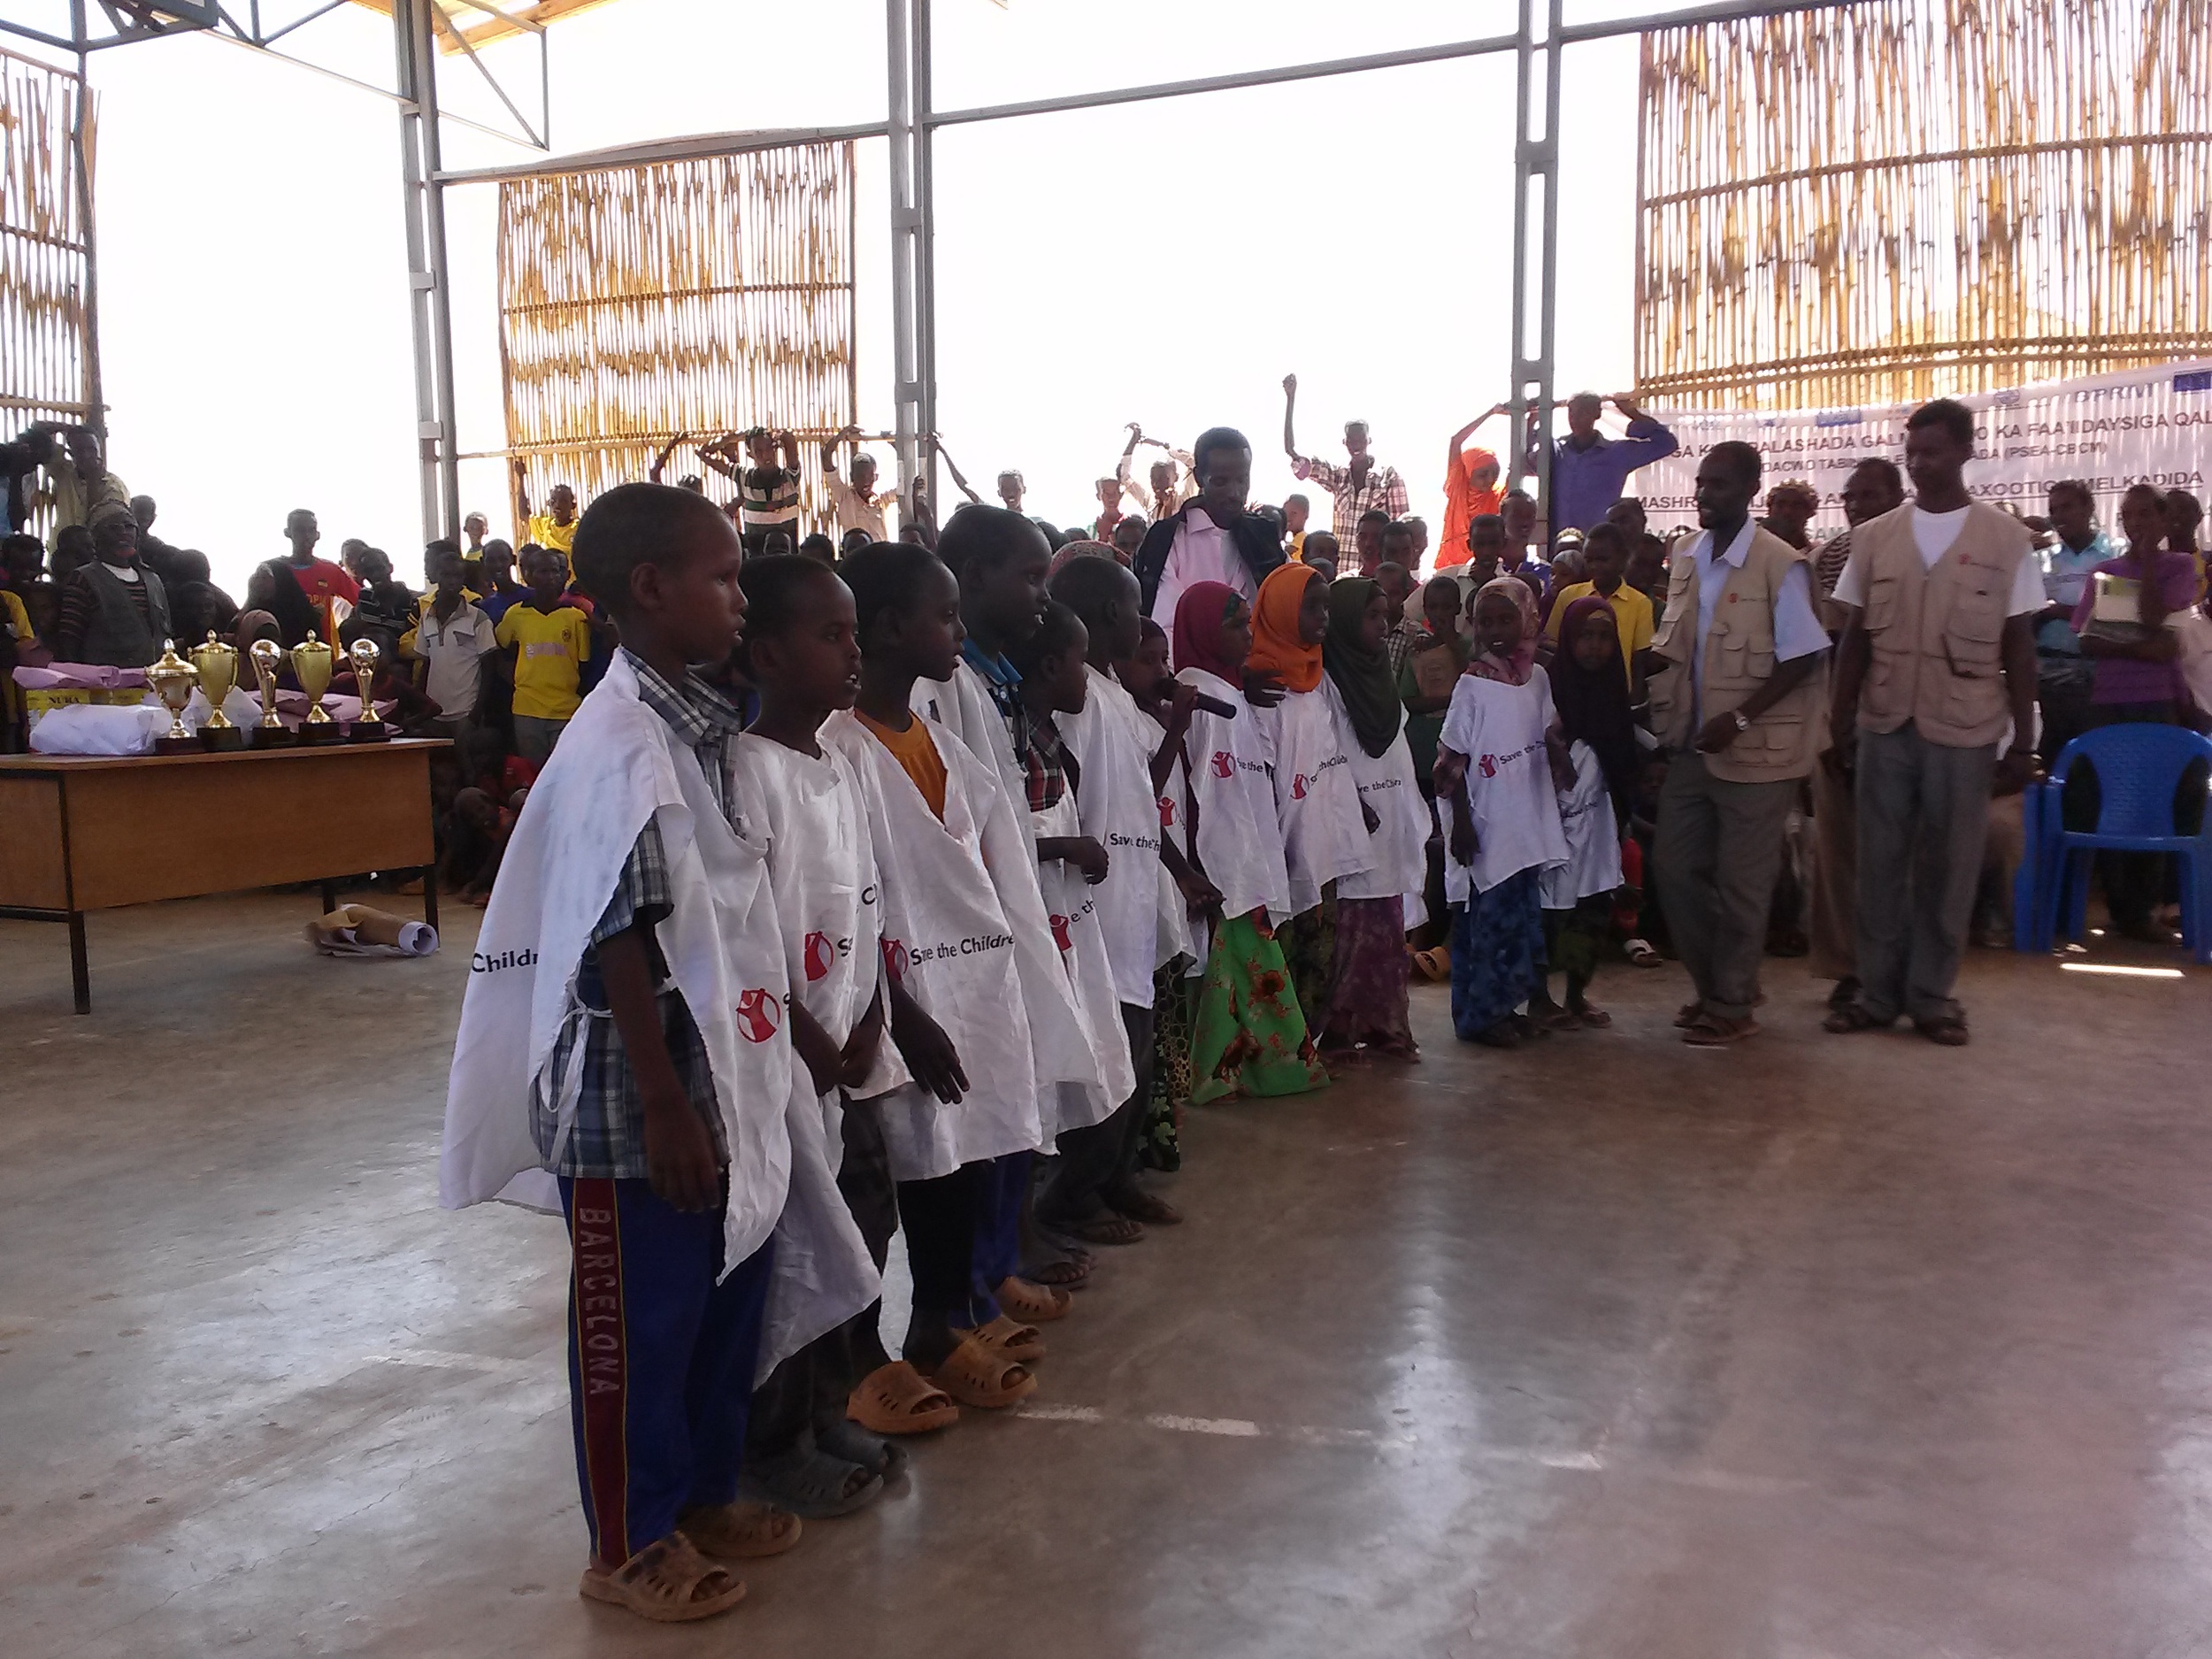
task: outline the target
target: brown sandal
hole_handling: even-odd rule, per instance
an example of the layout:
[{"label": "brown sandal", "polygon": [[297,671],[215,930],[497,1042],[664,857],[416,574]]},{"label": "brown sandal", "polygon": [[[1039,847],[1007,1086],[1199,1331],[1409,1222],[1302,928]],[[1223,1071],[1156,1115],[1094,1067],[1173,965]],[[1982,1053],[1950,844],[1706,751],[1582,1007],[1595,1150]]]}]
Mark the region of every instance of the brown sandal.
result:
[{"label": "brown sandal", "polygon": [[1971,1040],[1965,1019],[1960,1015],[1947,1015],[1932,1019],[1914,1021],[1914,1028],[1918,1033],[1940,1046],[1956,1047],[1966,1046]]},{"label": "brown sandal", "polygon": [[1758,1033],[1761,1029],[1755,1018],[1747,1017],[1740,1020],[1731,1020],[1717,1015],[1708,1013],[1684,1030],[1683,1041],[1690,1046],[1717,1048],[1731,1046]]},{"label": "brown sandal", "polygon": [[1681,1006],[1672,1022],[1675,1027],[1686,1030],[1697,1024],[1704,1018],[1704,1006],[1701,1001],[1694,1001]]},{"label": "brown sandal", "polygon": [[612,1571],[587,1571],[578,1586],[580,1595],[620,1607],[651,1622],[689,1623],[714,1617],[735,1606],[746,1595],[746,1586],[723,1568],[708,1562],[680,1532],[675,1532],[645,1547]]},{"label": "brown sandal", "polygon": [[1010,1408],[1036,1391],[1037,1380],[1025,1366],[991,1352],[972,1340],[964,1340],[933,1372],[924,1373],[961,1404],[991,1410]]},{"label": "brown sandal", "polygon": [[960,1412],[950,1395],[926,1380],[915,1368],[902,1359],[879,1368],[855,1386],[847,1403],[847,1415],[868,1432],[880,1435],[906,1435],[930,1432],[956,1424]]},{"label": "brown sandal", "polygon": [[1072,1298],[1065,1291],[1041,1286],[1018,1277],[1009,1277],[996,1287],[995,1294],[1003,1312],[1033,1324],[1050,1323],[1065,1317],[1072,1308]]},{"label": "brown sandal", "polygon": [[1018,1362],[1026,1363],[1043,1358],[1047,1350],[1037,1328],[1002,1314],[987,1324],[964,1332],[964,1340],[973,1341],[992,1354]]},{"label": "brown sandal", "polygon": [[680,1530],[704,1555],[722,1559],[759,1559],[780,1555],[797,1545],[802,1531],[801,1517],[767,1503],[740,1502],[724,1505],[698,1507],[684,1510],[679,1517]]}]

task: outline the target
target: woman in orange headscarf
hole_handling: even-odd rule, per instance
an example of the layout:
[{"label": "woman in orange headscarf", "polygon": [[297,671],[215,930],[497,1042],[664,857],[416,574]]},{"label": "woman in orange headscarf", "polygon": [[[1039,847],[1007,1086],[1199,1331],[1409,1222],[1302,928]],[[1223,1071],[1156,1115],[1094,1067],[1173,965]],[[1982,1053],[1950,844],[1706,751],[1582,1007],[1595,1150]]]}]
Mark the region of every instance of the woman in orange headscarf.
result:
[{"label": "woman in orange headscarf", "polygon": [[1446,512],[1436,562],[1438,572],[1463,565],[1469,558],[1468,531],[1475,516],[1501,512],[1504,492],[1499,488],[1501,471],[1499,457],[1485,448],[1462,449],[1473,432],[1493,416],[1504,411],[1506,405],[1496,405],[1454,435],[1449,444],[1445,480]]}]

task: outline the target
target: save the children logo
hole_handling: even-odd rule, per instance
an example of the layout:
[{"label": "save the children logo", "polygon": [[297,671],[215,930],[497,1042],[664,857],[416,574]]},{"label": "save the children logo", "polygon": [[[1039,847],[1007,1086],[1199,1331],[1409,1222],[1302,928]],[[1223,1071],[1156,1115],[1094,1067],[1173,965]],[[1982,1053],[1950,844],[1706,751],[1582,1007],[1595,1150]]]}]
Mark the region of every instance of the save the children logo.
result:
[{"label": "save the children logo", "polygon": [[1173,827],[1175,814],[1174,804],[1171,797],[1162,796],[1157,799],[1157,803],[1161,825],[1164,829]]},{"label": "save the children logo", "polygon": [[1211,757],[1211,769],[1217,778],[1225,780],[1233,776],[1233,763],[1231,756],[1226,750],[1217,750]]},{"label": "save the children logo", "polygon": [[1071,949],[1072,946],[1070,930],[1070,919],[1067,916],[1055,913],[1049,916],[1049,923],[1055,941],[1059,950],[1064,953]]},{"label": "save the children logo", "polygon": [[827,975],[834,963],[836,952],[826,934],[818,930],[806,934],[803,951],[805,975],[810,983],[820,980]]},{"label": "save the children logo", "polygon": [[887,972],[894,980],[902,980],[907,954],[902,940],[885,936],[880,941],[880,949]]},{"label": "save the children logo", "polygon": [[1486,754],[1480,757],[1479,762],[1479,768],[1483,777],[1486,780],[1495,778],[1498,767],[1498,758],[1494,755]]},{"label": "save the children logo", "polygon": [[749,1041],[756,1044],[766,1041],[779,1030],[781,1016],[780,1001],[764,987],[754,987],[744,992],[739,999],[734,1010],[741,1030]]},{"label": "save the children logo", "polygon": [[1302,801],[1306,798],[1308,780],[1306,773],[1294,773],[1292,791],[1293,799]]}]

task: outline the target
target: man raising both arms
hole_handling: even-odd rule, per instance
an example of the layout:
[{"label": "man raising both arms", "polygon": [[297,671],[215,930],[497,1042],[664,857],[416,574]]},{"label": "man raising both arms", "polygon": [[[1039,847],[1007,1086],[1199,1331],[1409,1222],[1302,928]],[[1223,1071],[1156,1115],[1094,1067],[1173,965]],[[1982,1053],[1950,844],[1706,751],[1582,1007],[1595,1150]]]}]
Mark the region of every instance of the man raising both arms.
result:
[{"label": "man raising both arms", "polygon": [[[1286,402],[1283,444],[1299,480],[1310,480],[1331,492],[1333,501],[1332,528],[1341,549],[1356,548],[1357,526],[1363,513],[1379,510],[1389,522],[1402,519],[1408,512],[1408,495],[1402,480],[1394,468],[1379,463],[1371,453],[1369,427],[1364,420],[1353,420],[1345,425],[1343,441],[1349,459],[1344,466],[1302,457],[1294,445],[1294,423],[1297,377],[1293,373],[1283,380]],[[1345,576],[1363,576],[1371,573],[1355,559],[1356,567],[1340,572]]]}]

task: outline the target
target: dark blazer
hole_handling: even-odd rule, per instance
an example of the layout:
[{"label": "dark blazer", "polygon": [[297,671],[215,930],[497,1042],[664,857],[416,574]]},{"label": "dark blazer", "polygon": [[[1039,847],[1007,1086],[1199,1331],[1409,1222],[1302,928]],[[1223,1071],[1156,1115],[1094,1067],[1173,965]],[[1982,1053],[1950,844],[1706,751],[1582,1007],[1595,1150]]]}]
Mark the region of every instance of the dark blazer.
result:
[{"label": "dark blazer", "polygon": [[[1199,510],[1194,500],[1170,518],[1151,525],[1137,553],[1133,569],[1141,585],[1141,603],[1145,614],[1150,615],[1178,526],[1186,515]],[[1270,572],[1287,562],[1272,523],[1248,512],[1230,526],[1230,539],[1257,584]]]}]

